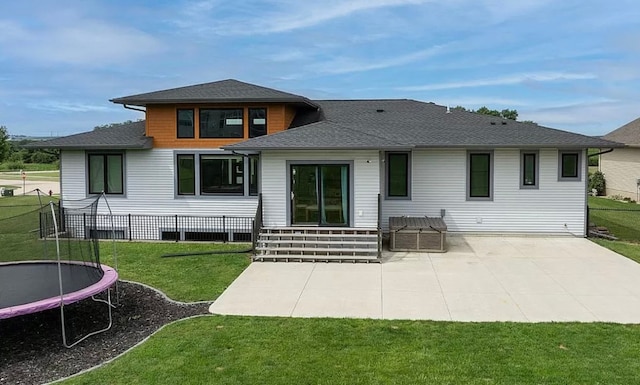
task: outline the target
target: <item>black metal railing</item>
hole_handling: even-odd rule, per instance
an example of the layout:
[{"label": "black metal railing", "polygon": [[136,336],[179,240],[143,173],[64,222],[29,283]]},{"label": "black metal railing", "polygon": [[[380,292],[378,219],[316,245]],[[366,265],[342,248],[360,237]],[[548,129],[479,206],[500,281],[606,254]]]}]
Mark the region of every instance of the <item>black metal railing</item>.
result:
[{"label": "black metal railing", "polygon": [[381,194],[378,194],[377,205],[377,212],[378,216],[377,225],[377,247],[378,259],[382,259],[382,201]]},{"label": "black metal railing", "polygon": [[[93,234],[89,232],[96,232],[98,238],[109,239],[113,237],[124,240],[168,240],[177,242],[182,241],[239,242],[253,242],[252,217],[221,216],[152,215],[125,214],[112,216],[97,214],[94,222],[91,213],[70,213],[64,212],[64,234],[69,237],[82,238],[88,238]],[[93,227],[88,226],[89,223],[95,223]]]},{"label": "black metal railing", "polygon": [[258,194],[258,204],[256,209],[256,213],[252,223],[252,247],[255,252],[257,245],[257,241],[259,237],[260,232],[263,226],[263,211],[262,194]]}]

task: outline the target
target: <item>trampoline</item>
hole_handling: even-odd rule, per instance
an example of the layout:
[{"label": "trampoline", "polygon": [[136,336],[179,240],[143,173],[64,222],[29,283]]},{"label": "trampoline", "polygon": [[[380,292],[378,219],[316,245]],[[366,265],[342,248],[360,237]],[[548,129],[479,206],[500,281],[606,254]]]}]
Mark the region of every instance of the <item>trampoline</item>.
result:
[{"label": "trampoline", "polygon": [[[61,332],[63,345],[69,349],[90,336],[109,330],[112,324],[112,310],[111,289],[115,286],[117,299],[117,270],[101,263],[99,238],[110,238],[113,246],[111,257],[116,269],[117,264],[112,215],[104,194],[84,201],[70,202],[71,207],[65,208],[53,202],[42,204],[42,196],[31,207],[25,206],[22,214],[0,219],[0,320],[32,314],[56,308],[60,309]],[[107,304],[108,323],[102,329],[91,332],[80,338],[67,338],[65,315],[66,306],[87,299]],[[104,215],[99,213],[99,204],[103,199],[106,206]]]},{"label": "trampoline", "polygon": [[0,319],[4,319],[57,308],[62,304],[68,305],[93,296],[105,291],[113,285],[118,277],[117,272],[111,267],[104,265],[100,265],[100,272],[93,266],[80,263],[61,262],[59,270],[62,274],[63,292],[62,299],[60,295],[58,262],[52,261],[28,261],[26,262],[4,263],[0,264]]}]

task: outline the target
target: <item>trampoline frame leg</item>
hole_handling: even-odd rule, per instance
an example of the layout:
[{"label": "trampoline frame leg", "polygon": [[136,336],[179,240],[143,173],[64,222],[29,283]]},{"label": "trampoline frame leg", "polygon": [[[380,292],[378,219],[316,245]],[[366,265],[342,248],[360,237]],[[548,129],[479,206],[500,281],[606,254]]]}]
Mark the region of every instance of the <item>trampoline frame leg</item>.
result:
[{"label": "trampoline frame leg", "polygon": [[95,299],[92,295],[92,300],[99,302],[107,303],[109,320],[108,326],[102,329],[89,333],[71,344],[68,344],[66,333],[65,322],[64,304],[62,303],[60,307],[61,313],[61,322],[62,336],[63,344],[65,348],[71,348],[75,346],[86,339],[90,337],[107,331],[112,327],[113,321],[112,314],[112,310],[113,306],[111,300],[111,288],[107,288],[107,301],[99,299]]}]

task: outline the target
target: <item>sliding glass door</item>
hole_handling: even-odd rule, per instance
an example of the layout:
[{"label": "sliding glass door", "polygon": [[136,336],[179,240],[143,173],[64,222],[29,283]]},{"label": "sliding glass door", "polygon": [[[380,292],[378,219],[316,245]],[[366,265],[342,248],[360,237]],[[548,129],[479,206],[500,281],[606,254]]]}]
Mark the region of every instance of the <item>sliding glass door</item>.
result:
[{"label": "sliding glass door", "polygon": [[291,219],[292,225],[349,226],[349,165],[343,164],[301,164],[299,165],[291,165]]}]

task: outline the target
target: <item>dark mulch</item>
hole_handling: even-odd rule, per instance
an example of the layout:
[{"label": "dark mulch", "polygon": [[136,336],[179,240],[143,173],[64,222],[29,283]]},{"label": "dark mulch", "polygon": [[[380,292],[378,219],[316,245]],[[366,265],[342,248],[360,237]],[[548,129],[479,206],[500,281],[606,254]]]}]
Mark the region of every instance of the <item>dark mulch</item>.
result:
[{"label": "dark mulch", "polygon": [[[69,350],[62,345],[59,309],[4,320],[0,320],[0,384],[40,384],[62,378],[94,366],[114,357],[131,347],[169,322],[194,315],[207,313],[208,303],[181,305],[165,300],[159,293],[140,285],[123,282],[119,284],[120,294],[120,305],[113,310],[113,326],[109,331],[89,338]],[[80,337],[88,332],[102,328],[108,324],[108,316],[105,304],[97,303],[90,299],[65,307],[65,314],[67,321],[67,339]]]}]

